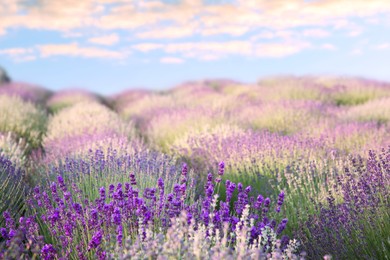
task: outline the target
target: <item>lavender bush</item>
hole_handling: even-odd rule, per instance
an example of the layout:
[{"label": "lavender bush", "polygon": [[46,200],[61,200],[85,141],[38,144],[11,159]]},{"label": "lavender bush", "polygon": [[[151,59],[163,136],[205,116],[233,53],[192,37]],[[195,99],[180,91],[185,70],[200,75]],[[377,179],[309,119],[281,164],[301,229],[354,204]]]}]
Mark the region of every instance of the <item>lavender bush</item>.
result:
[{"label": "lavender bush", "polygon": [[8,134],[4,134],[0,133],[0,156],[8,157],[13,163],[19,166],[24,166],[27,162],[27,154],[28,146],[23,139],[18,139],[10,132],[6,133]]},{"label": "lavender bush", "polygon": [[59,91],[54,94],[47,100],[46,105],[51,112],[55,113],[67,107],[69,107],[79,103],[91,102],[95,102],[99,103],[101,100],[101,98],[94,94],[84,90],[80,89],[75,89],[77,90],[69,90]]},{"label": "lavender bush", "polygon": [[46,120],[47,120],[45,112],[30,102],[24,102],[21,98],[14,96],[0,95],[0,132],[5,133],[11,132],[19,138],[23,138],[30,146],[30,148],[35,148],[40,146],[42,141],[42,137],[46,130]]},{"label": "lavender bush", "polygon": [[[48,103],[37,91],[5,85],[0,88],[0,158],[4,158],[0,196],[7,201],[0,204],[0,259],[128,259],[165,258],[236,259],[296,259],[304,256],[295,251],[301,243],[310,258],[332,257],[343,259],[387,259],[389,248],[389,150],[376,154],[367,149],[377,150],[390,145],[388,102],[390,92],[389,83],[353,78],[303,77],[263,79],[257,84],[246,84],[225,80],[189,82],[167,91],[131,91],[103,100],[88,93],[56,93]],[[59,111],[50,116],[46,134],[47,109]],[[28,173],[28,182],[24,182],[24,174],[19,165]],[[289,241],[285,235],[299,239]]]},{"label": "lavender bush", "polygon": [[[5,211],[6,227],[1,229],[2,235],[5,240],[7,251],[9,246],[18,242],[13,239],[19,231],[29,238],[26,243],[31,243],[31,248],[39,247],[42,259],[53,259],[61,257],[84,259],[106,259],[110,255],[118,255],[122,257],[136,251],[151,254],[138,247],[140,243],[144,244],[153,237],[165,236],[165,244],[172,243],[172,231],[178,232],[184,239],[183,243],[193,244],[193,249],[183,249],[173,253],[174,248],[162,249],[163,254],[170,254],[190,256],[194,254],[204,254],[197,250],[203,247],[207,250],[220,243],[220,254],[242,255],[293,254],[297,249],[296,241],[289,243],[289,239],[285,236],[278,242],[277,238],[285,228],[288,220],[274,214],[278,218],[269,218],[271,211],[279,212],[284,202],[284,192],[280,192],[277,203],[272,206],[269,198],[251,196],[251,187],[226,181],[226,199],[218,202],[218,195],[213,195],[218,190],[224,169],[221,165],[216,179],[209,173],[201,200],[194,201],[191,192],[187,166],[183,165],[180,176],[180,182],[173,185],[172,190],[167,188],[162,178],[158,179],[155,187],[148,187],[143,190],[138,189],[135,174],[129,173],[128,183],[110,184],[108,188],[102,187],[98,190],[99,196],[95,199],[85,196],[76,185],[69,185],[60,174],[56,181],[51,183],[49,189],[43,189],[39,186],[35,187],[29,203],[35,213],[35,217],[29,218],[29,225],[35,227],[37,222],[42,227],[40,233],[44,235],[45,243],[36,231],[32,232],[24,224],[21,218],[18,231],[12,218]],[[25,250],[28,245],[22,242],[18,248]],[[131,239],[134,243],[126,242],[127,247],[122,247],[126,239]],[[237,189],[237,200],[233,201],[232,196]],[[194,237],[186,239],[188,231]],[[233,253],[224,247],[235,249]],[[203,243],[200,239],[205,239],[209,242]],[[116,249],[107,252],[112,246]]]},{"label": "lavender bush", "polygon": [[[390,234],[390,214],[389,210],[390,206],[390,146],[388,150],[383,150],[378,156],[374,151],[370,151],[367,159],[356,157],[351,158],[351,166],[344,168],[344,174],[339,176],[336,188],[334,192],[329,192],[326,204],[314,202],[318,210],[317,214],[311,216],[307,222],[302,223],[300,237],[309,256],[313,258],[317,258],[326,254],[331,254],[337,258],[345,259],[353,257],[355,258],[376,259],[386,259],[390,257],[390,244],[389,240]],[[340,204],[336,201],[341,199]]]},{"label": "lavender bush", "polygon": [[49,98],[52,93],[48,90],[44,88],[36,86],[31,85],[26,83],[18,82],[11,82],[13,83],[8,83],[0,86],[0,95],[16,96],[20,98],[24,101],[33,103],[37,105],[41,105]]},{"label": "lavender bush", "polygon": [[[0,155],[0,212],[2,213],[8,211],[7,218],[14,218],[20,216],[25,207],[24,202],[27,191],[26,185],[24,181],[24,174],[23,170],[15,166],[6,156]],[[0,218],[0,226],[3,226],[6,219]]]}]

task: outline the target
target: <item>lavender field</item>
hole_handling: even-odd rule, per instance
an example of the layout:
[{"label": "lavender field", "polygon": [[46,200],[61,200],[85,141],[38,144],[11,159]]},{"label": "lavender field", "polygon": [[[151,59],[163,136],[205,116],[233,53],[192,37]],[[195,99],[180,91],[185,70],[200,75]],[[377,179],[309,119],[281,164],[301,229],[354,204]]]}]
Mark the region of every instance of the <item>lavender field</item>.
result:
[{"label": "lavender field", "polygon": [[0,259],[390,259],[390,83],[360,78],[307,76],[265,78],[251,85],[228,80],[188,82],[164,91],[130,90],[110,96],[102,96],[83,90],[50,91],[45,88],[11,81],[0,86]]}]

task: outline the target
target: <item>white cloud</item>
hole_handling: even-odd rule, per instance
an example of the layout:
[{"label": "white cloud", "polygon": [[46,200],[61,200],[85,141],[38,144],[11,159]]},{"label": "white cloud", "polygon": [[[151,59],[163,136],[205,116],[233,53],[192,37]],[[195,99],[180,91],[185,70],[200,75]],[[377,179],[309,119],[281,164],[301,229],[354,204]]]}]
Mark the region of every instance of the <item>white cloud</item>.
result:
[{"label": "white cloud", "polygon": [[374,49],[381,50],[385,50],[390,49],[390,43],[384,43],[374,46]]},{"label": "white cloud", "polygon": [[108,46],[113,45],[119,42],[120,38],[119,37],[116,33],[113,33],[111,34],[98,37],[94,37],[87,40],[91,43],[92,43],[100,45],[104,45]]},{"label": "white cloud", "polygon": [[33,49],[29,48],[10,48],[8,49],[0,49],[0,55],[6,55],[14,57],[29,54],[33,52]]},{"label": "white cloud", "polygon": [[350,53],[350,55],[357,56],[364,54],[363,53],[362,49],[358,48],[354,48]]},{"label": "white cloud", "polygon": [[311,47],[310,42],[296,41],[289,41],[269,43],[259,43],[248,41],[227,41],[213,42],[190,42],[172,43],[162,44],[146,43],[135,45],[132,48],[142,52],[147,52],[156,50],[160,50],[168,54],[178,54],[187,58],[192,58],[200,60],[214,60],[233,55],[237,55],[251,57],[255,56],[258,57],[282,57],[294,54]]},{"label": "white cloud", "polygon": [[304,30],[302,33],[302,35],[306,37],[319,38],[324,38],[329,36],[331,34],[327,31],[322,29],[307,29],[309,30]]},{"label": "white cloud", "polygon": [[311,47],[311,44],[307,42],[300,42],[296,41],[298,42],[290,42],[270,43],[258,44],[255,46],[255,50],[254,52],[256,56],[261,57],[269,57],[278,58],[292,55],[297,53],[307,48]]},{"label": "white cloud", "polygon": [[164,38],[166,39],[181,38],[190,36],[194,34],[194,26],[186,25],[178,27],[173,27],[157,28],[152,30],[144,31],[135,35],[137,38],[148,39],[159,39]]},{"label": "white cloud", "polygon": [[41,58],[45,58],[53,56],[71,56],[89,58],[94,58],[115,59],[122,59],[127,57],[128,53],[124,52],[115,51],[104,49],[93,47],[81,47],[76,43],[71,43],[69,44],[54,44],[38,45],[37,48],[39,51]]},{"label": "white cloud", "polygon": [[142,44],[137,44],[132,46],[133,49],[143,52],[147,52],[156,50],[160,49],[164,46],[163,44],[149,43],[140,43]]},{"label": "white cloud", "polygon": [[34,49],[32,48],[10,48],[8,49],[0,49],[0,56],[3,55],[7,56],[14,61],[18,62],[31,61],[36,59],[36,57],[34,53]]},{"label": "white cloud", "polygon": [[321,47],[323,49],[332,51],[337,50],[337,47],[332,44],[328,43],[324,43],[326,44],[322,44]]},{"label": "white cloud", "polygon": [[160,59],[161,64],[162,63],[171,64],[180,64],[184,62],[184,60],[179,58],[173,57],[164,57]]},{"label": "white cloud", "polygon": [[354,29],[350,31],[349,31],[347,35],[351,37],[355,37],[361,35],[363,31],[361,28],[356,28],[358,29]]}]

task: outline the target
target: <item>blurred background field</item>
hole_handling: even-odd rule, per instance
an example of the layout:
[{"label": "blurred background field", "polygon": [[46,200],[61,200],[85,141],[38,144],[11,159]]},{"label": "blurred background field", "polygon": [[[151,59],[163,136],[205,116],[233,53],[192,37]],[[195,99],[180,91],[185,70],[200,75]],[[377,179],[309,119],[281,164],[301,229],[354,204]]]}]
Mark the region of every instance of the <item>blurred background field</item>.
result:
[{"label": "blurred background field", "polygon": [[[285,233],[302,242],[302,248],[312,260],[330,254],[340,259],[360,256],[379,259],[389,255],[389,228],[378,235],[376,228],[388,228],[389,210],[390,83],[366,79],[342,77],[283,77],[265,78],[253,84],[247,84],[226,80],[214,80],[187,82],[164,91],[129,90],[110,96],[103,96],[83,90],[51,91],[24,83],[9,82],[0,85],[0,150],[2,160],[7,160],[15,166],[11,172],[3,163],[1,188],[2,212],[7,207],[14,217],[29,213],[27,198],[35,185],[50,185],[58,173],[70,180],[92,200],[99,197],[98,189],[111,183],[126,182],[130,172],[135,174],[142,190],[152,187],[162,177],[171,190],[175,182],[180,180],[181,163],[186,163],[191,170],[193,200],[204,196],[202,189],[210,172],[218,176],[218,164],[223,160],[225,167],[222,183],[227,180],[251,187],[253,191],[276,200],[281,190],[286,193],[286,201],[281,211],[289,220]],[[362,182],[364,177],[373,178],[364,191]],[[227,190],[222,184],[218,192],[224,200]],[[332,209],[334,221],[323,222]],[[377,193],[374,189],[381,189],[380,197],[373,199]],[[342,234],[333,238],[334,232]],[[353,190],[348,185],[357,185]]]}]

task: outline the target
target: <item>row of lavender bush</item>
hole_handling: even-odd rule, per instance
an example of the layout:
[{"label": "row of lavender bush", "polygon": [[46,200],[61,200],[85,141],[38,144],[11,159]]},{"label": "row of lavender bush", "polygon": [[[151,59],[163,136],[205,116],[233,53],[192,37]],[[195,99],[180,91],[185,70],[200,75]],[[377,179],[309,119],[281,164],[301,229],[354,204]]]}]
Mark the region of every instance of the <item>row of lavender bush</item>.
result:
[{"label": "row of lavender bush", "polygon": [[[209,81],[188,83],[163,93],[132,91],[108,99],[84,91],[52,93],[41,88],[14,83],[0,87],[0,142],[2,190],[0,199],[7,212],[0,220],[3,225],[1,245],[4,258],[12,258],[12,252],[20,252],[18,257],[79,258],[83,255],[88,258],[156,258],[160,255],[169,258],[285,258],[304,257],[304,251],[310,259],[330,254],[336,258],[385,258],[389,256],[389,214],[388,210],[389,151],[385,149],[377,155],[367,150],[388,147],[390,138],[389,124],[390,112],[387,100],[390,95],[389,84],[358,79],[305,78],[266,79],[255,85],[246,85],[230,81]],[[124,207],[119,207],[114,192],[129,195],[130,188],[138,195],[131,214],[123,215]],[[286,199],[278,214],[274,209],[264,213],[265,197],[277,203],[282,190]],[[284,234],[296,239],[286,246],[287,239],[278,235],[278,224],[284,223],[282,216],[288,218],[288,225],[284,227]],[[111,207],[109,213],[97,207],[102,186],[108,193],[104,206]],[[73,204],[81,205],[83,221],[64,227],[68,220],[79,218]],[[191,169],[184,180],[179,166],[184,160]],[[95,208],[101,230],[89,225]],[[144,209],[151,214],[151,223],[140,220]],[[42,201],[31,200],[37,184]],[[261,214],[256,213],[260,198],[252,194],[263,194]],[[235,183],[241,189],[230,195],[230,183]],[[158,205],[163,205],[163,218],[156,218]],[[170,215],[169,207],[176,204],[181,209]],[[94,248],[87,249],[94,239],[101,242]],[[119,215],[123,225],[115,224],[114,217]],[[224,160],[223,175],[218,175],[221,170],[220,160]],[[184,190],[179,204],[177,190]],[[58,183],[57,176],[62,176],[64,184]],[[243,214],[247,203],[249,215]],[[116,239],[122,235],[121,246]],[[384,180],[377,185],[379,176]],[[219,197],[213,202],[213,194]],[[229,223],[226,230],[223,223]]]}]

